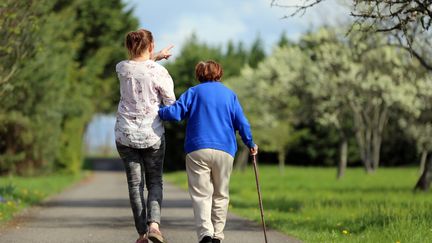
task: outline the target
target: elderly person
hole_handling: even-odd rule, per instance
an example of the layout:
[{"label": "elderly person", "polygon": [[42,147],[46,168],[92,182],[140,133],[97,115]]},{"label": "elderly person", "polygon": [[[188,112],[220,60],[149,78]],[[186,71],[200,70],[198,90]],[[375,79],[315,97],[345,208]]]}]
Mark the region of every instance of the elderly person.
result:
[{"label": "elderly person", "polygon": [[[122,61],[116,65],[116,70],[120,83],[120,91],[121,97],[118,107],[115,131],[117,150],[124,163],[127,178],[130,202],[136,227],[139,237],[136,243],[147,243],[149,239],[157,243],[162,243],[164,240],[159,228],[161,215],[162,192],[163,188],[162,181],[163,162],[165,153],[165,141],[163,124],[158,115],[159,105],[169,105],[175,102],[173,81],[166,69],[154,61],[169,57],[172,46],[164,49],[156,55],[153,54],[154,44],[152,33],[144,29],[127,33],[125,44],[129,54],[129,60]],[[145,202],[144,185],[147,187],[148,195]]]},{"label": "elderly person", "polygon": [[192,201],[199,243],[217,243],[224,239],[223,231],[225,226],[229,200],[229,182],[235,154],[237,149],[236,138],[236,131],[238,131],[245,145],[249,147],[251,154],[255,155],[259,149],[253,141],[250,126],[243,112],[236,94],[220,82],[223,72],[222,67],[214,61],[206,61],[197,64],[195,70],[196,78],[202,83],[188,89],[172,106],[163,107],[159,111],[159,115],[162,120],[173,121],[187,120],[185,144],[186,160],[186,167],[188,178],[189,191]]}]

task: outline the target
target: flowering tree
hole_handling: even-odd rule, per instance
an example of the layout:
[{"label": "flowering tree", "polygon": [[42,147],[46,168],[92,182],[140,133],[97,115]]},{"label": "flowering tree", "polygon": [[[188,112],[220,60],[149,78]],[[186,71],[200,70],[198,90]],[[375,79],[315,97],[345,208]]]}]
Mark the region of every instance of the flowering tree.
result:
[{"label": "flowering tree", "polygon": [[[354,26],[360,26],[359,30],[385,32],[393,35],[393,39],[389,40],[389,44],[398,46],[408,51],[427,69],[432,70],[431,50],[432,44],[430,40],[432,36],[431,30],[432,20],[432,1],[426,0],[415,1],[409,0],[350,0],[351,10],[351,16],[355,18]],[[326,1],[327,0],[303,0],[300,5],[291,4],[278,0],[271,0],[271,6],[289,9],[289,13],[285,17],[300,15],[304,13],[307,9]]]},{"label": "flowering tree", "polygon": [[281,171],[283,171],[287,148],[299,139],[306,132],[304,130],[296,131],[292,127],[298,120],[296,115],[299,105],[299,99],[292,94],[297,81],[304,78],[305,72],[300,71],[306,67],[307,58],[298,47],[287,47],[274,50],[274,54],[260,63],[256,69],[247,66],[242,71],[241,75],[226,82],[228,86],[235,90],[243,104],[243,108],[250,120],[253,130],[254,138],[261,148],[267,151],[274,151],[278,153],[278,158]]},{"label": "flowering tree", "polygon": [[[347,78],[347,71],[352,69],[352,62],[347,55],[340,55],[340,52],[349,52],[346,47],[340,44],[340,40],[337,38],[336,33],[325,29],[322,29],[316,33],[310,34],[303,37],[300,45],[309,47],[303,51],[311,57],[314,62],[313,66],[309,66],[309,71],[314,73],[312,81],[310,79],[306,88],[315,101],[314,106],[317,121],[322,125],[335,128],[338,131],[340,143],[339,152],[340,157],[338,165],[337,178],[340,178],[344,176],[348,160],[348,138],[353,134],[352,131],[353,124],[351,115],[345,99],[348,86],[344,85]],[[327,60],[327,63],[320,63]],[[326,60],[322,59],[325,55]]]},{"label": "flowering tree", "polygon": [[343,126],[347,127],[347,123],[353,122],[354,132],[365,169],[369,172],[378,169],[383,132],[388,121],[391,110],[398,109],[412,109],[417,106],[416,95],[415,77],[410,77],[407,68],[411,67],[409,58],[398,52],[393,47],[382,45],[383,40],[380,36],[371,34],[366,38],[362,35],[351,34],[348,39],[344,39],[342,35],[324,29],[315,34],[307,36],[305,40],[311,44],[317,68],[320,72],[314,86],[311,86],[311,92],[321,101],[317,107],[321,115],[321,119],[344,131]]},{"label": "flowering tree", "polygon": [[405,111],[405,116],[401,117],[399,122],[409,136],[416,141],[417,149],[420,155],[419,171],[421,175],[415,187],[415,189],[426,191],[428,190],[432,179],[432,156],[430,157],[429,162],[426,163],[428,155],[432,150],[432,81],[426,72],[423,77],[419,77],[419,79],[416,83],[417,87],[417,101],[419,104],[417,111],[415,108]]}]

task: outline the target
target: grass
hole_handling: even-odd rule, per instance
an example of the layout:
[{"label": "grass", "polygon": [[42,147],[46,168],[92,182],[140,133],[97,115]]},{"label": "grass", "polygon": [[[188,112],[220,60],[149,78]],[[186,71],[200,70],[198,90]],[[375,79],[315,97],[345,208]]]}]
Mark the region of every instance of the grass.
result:
[{"label": "grass", "polygon": [[27,207],[40,202],[49,196],[60,192],[68,186],[82,178],[83,178],[84,174],[78,175],[52,174],[54,175],[48,175],[37,177],[20,177],[16,176],[0,177],[0,223],[5,222],[13,218],[13,216],[21,210]]},{"label": "grass", "polygon": [[[335,179],[336,170],[331,168],[317,168],[287,167],[283,175],[279,172],[277,167],[269,166],[260,166],[260,179],[267,226],[296,237],[306,242],[394,242],[432,242],[432,193],[413,193],[412,189],[418,177],[417,168],[382,168],[374,174],[366,175],[362,169],[348,169],[345,178],[339,181]],[[259,222],[260,218],[253,168],[248,168],[246,172],[234,172],[231,177],[230,190],[230,211],[245,217]],[[167,180],[187,189],[186,172],[177,172],[165,175]]]}]

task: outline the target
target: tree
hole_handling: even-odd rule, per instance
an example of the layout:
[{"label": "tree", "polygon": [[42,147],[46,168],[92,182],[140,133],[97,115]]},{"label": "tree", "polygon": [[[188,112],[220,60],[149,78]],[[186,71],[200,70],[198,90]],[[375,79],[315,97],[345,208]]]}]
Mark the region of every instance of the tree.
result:
[{"label": "tree", "polygon": [[73,1],[56,0],[58,1],[8,1],[0,3],[2,16],[0,20],[1,43],[0,52],[1,67],[0,74],[1,81],[0,88],[0,136],[7,139],[0,141],[0,173],[10,173],[31,174],[41,169],[48,171],[59,169],[69,172],[77,172],[81,169],[82,157],[82,138],[86,125],[94,111],[109,111],[118,98],[112,95],[117,84],[113,65],[126,55],[122,45],[124,33],[137,25],[137,21],[131,16],[131,12],[124,10],[124,5],[120,0],[100,1],[77,0]]},{"label": "tree", "polygon": [[417,101],[418,105],[409,110],[405,110],[405,115],[400,118],[400,123],[408,135],[416,141],[417,149],[420,154],[419,173],[421,175],[414,189],[417,190],[428,191],[431,182],[432,172],[431,163],[432,165],[432,158],[426,163],[428,155],[432,150],[432,107],[432,80],[428,79],[428,73],[422,73],[418,74],[417,89]]},{"label": "tree", "polygon": [[[69,31],[60,32],[56,29],[72,27],[69,22],[49,10],[55,5],[51,2],[37,1],[24,4],[19,8],[9,8],[11,16],[26,16],[26,6],[31,8],[30,13],[34,12],[32,25],[28,23],[31,34],[27,34],[26,25],[17,25],[15,31],[16,35],[9,35],[6,41],[6,46],[11,46],[11,53],[20,53],[20,46],[14,46],[15,41],[29,48],[24,56],[14,55],[10,56],[17,67],[11,79],[2,86],[2,94],[0,98],[2,104],[0,124],[3,128],[1,136],[6,138],[10,142],[3,143],[1,147],[2,163],[8,165],[2,168],[2,173],[7,172],[32,173],[39,167],[52,168],[52,163],[58,152],[58,142],[61,132],[60,128],[65,91],[69,86],[68,72],[73,62],[73,40],[66,42],[57,41],[71,38]],[[49,45],[51,53],[45,50]],[[9,140],[16,137],[17,141]]]},{"label": "tree", "polygon": [[259,35],[258,35],[255,40],[252,44],[248,57],[248,63],[252,68],[256,68],[260,62],[264,59],[266,55],[265,52],[263,45],[263,41]]},{"label": "tree", "polygon": [[[324,29],[315,33],[304,36],[300,43],[309,54],[314,62],[315,69],[309,70],[316,73],[315,78],[307,88],[315,101],[315,107],[314,108],[317,121],[323,126],[332,127],[338,131],[339,137],[339,159],[337,175],[338,180],[344,176],[346,167],[348,162],[348,139],[352,132],[353,125],[351,114],[344,98],[347,91],[345,85],[346,72],[352,64],[346,56],[337,57],[342,53],[348,50],[341,43],[337,36],[336,32]],[[332,63],[320,64],[320,62],[332,60]],[[326,55],[332,55],[324,61],[323,57]],[[340,45],[339,48],[329,47],[333,45]]]},{"label": "tree", "polygon": [[34,53],[35,49],[34,43],[35,33],[40,22],[40,15],[44,13],[44,9],[38,1],[19,1],[8,0],[0,2],[0,14],[3,18],[0,18],[0,63],[2,64],[0,67],[0,95],[11,85],[6,85],[11,79],[24,59],[30,56]]},{"label": "tree", "polygon": [[222,58],[221,60],[223,64],[224,72],[224,77],[230,77],[239,75],[241,70],[247,61],[248,57],[249,51],[244,48],[244,46],[243,42],[233,43],[232,41],[228,41],[226,49],[227,49],[225,53],[222,53]]},{"label": "tree", "polygon": [[233,89],[238,95],[244,110],[251,123],[255,139],[260,148],[266,151],[273,151],[278,153],[278,159],[281,172],[284,171],[285,158],[288,147],[298,141],[300,137],[304,135],[306,130],[295,131],[292,126],[297,122],[295,113],[298,111],[299,101],[296,97],[291,95],[297,79],[304,79],[302,71],[298,71],[305,67],[306,59],[298,47],[289,47],[285,48],[276,49],[273,54],[262,61],[255,70],[246,65],[239,77],[233,78],[227,81],[227,85]]},{"label": "tree", "polygon": [[432,151],[432,125],[429,121],[429,123],[421,123],[413,124],[413,123],[407,126],[407,132],[415,139],[417,146],[417,148],[421,156],[419,164],[419,174],[421,175],[424,171],[428,154]]},{"label": "tree", "polygon": [[305,88],[312,96],[317,121],[324,125],[329,125],[339,130],[340,144],[340,160],[338,172],[338,177],[342,176],[345,167],[346,156],[348,149],[348,139],[351,135],[355,135],[361,158],[367,172],[372,172],[378,168],[380,160],[380,154],[383,134],[389,118],[389,114],[397,110],[417,110],[416,98],[418,94],[416,86],[420,76],[412,74],[414,70],[419,70],[419,66],[413,63],[406,54],[398,52],[396,48],[390,46],[382,45],[384,41],[382,37],[372,33],[367,37],[361,34],[351,34],[347,39],[343,33],[324,28],[314,33],[310,33],[302,38],[299,44],[305,54],[309,56],[313,61],[308,71],[315,73]]},{"label": "tree", "polygon": [[293,44],[293,42],[289,40],[285,31],[283,31],[277,43],[277,46],[280,47],[286,47]]},{"label": "tree", "polygon": [[[351,14],[355,19],[354,26],[360,26],[359,30],[363,30],[367,32],[374,30],[378,32],[385,32],[393,35],[394,38],[390,39],[388,44],[397,45],[403,49],[407,50],[427,69],[432,70],[431,49],[431,41],[430,43],[431,33],[430,28],[432,24],[432,1],[394,0],[385,1],[377,0],[351,0]],[[304,0],[302,4],[298,5],[286,4],[277,0],[271,0],[271,6],[283,8],[292,9],[291,13],[284,17],[290,17],[303,14],[309,8],[326,1],[324,0]]]}]

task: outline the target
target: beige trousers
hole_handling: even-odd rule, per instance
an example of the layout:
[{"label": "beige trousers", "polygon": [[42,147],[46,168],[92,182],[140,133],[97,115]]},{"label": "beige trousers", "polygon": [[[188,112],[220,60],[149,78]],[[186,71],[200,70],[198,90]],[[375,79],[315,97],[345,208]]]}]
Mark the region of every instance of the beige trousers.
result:
[{"label": "beige trousers", "polygon": [[190,153],[186,155],[186,167],[188,178],[189,191],[192,201],[196,227],[199,241],[205,236],[208,236],[222,240],[224,239],[223,230],[225,226],[226,219],[229,201],[229,185],[230,175],[232,171],[233,163],[233,157],[224,151],[212,149],[202,149]]}]

